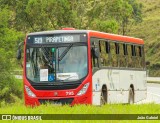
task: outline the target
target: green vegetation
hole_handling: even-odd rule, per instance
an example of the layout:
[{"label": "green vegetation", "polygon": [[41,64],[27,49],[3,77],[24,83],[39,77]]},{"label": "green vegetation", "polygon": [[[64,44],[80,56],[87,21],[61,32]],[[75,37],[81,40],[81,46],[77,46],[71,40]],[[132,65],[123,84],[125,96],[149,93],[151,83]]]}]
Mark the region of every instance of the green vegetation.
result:
[{"label": "green vegetation", "polygon": [[160,0],[141,0],[138,2],[142,3],[143,7],[142,8],[142,13],[143,21],[140,23],[133,26],[128,34],[132,36],[137,37],[144,39],[146,46],[145,44],[146,60],[150,62],[150,66],[148,66],[149,70],[149,75],[152,76],[160,76],[160,56],[159,58],[160,52],[159,53],[160,43],[160,35],[159,37],[160,31],[160,15],[159,17],[160,9]]},{"label": "green vegetation", "polygon": [[112,0],[114,1],[106,0],[83,0],[79,1],[75,0],[30,0],[17,1],[13,2],[12,0],[0,0],[0,42],[1,46],[0,51],[0,70],[1,68],[0,75],[0,103],[10,103],[14,102],[15,98],[21,98],[21,92],[18,84],[12,75],[11,76],[12,71],[20,69],[17,64],[15,57],[17,48],[19,43],[25,39],[25,34],[29,32],[60,29],[63,27],[73,27],[79,29],[89,29],[96,30],[113,33],[126,34],[127,31],[130,24],[136,23],[142,21],[141,13],[141,9],[142,5],[135,0]]},{"label": "green vegetation", "polygon": [[23,97],[22,93],[23,95],[22,91],[23,93],[22,89],[23,91],[22,85],[22,83],[23,85],[22,80],[18,80],[11,76],[10,77],[8,73],[2,73],[1,72],[0,77],[4,79],[2,80],[1,78],[1,82],[0,87],[1,87],[0,96],[0,107],[4,106],[9,103],[12,104],[10,103],[15,103],[22,102],[22,95]]},{"label": "green vegetation", "polygon": [[[160,105],[156,104],[152,104],[136,105],[112,104],[113,105],[108,104],[101,107],[97,106],[85,105],[78,105],[71,107],[67,105],[61,106],[55,106],[50,104],[46,105],[42,105],[34,108],[26,107],[23,105],[19,103],[20,104],[16,104],[3,107],[0,108],[1,112],[0,113],[3,114],[9,114],[7,113],[14,114],[159,114],[160,112]],[[119,123],[120,121],[112,121],[113,122],[117,122]],[[61,122],[66,122],[65,120],[63,121],[58,121]],[[91,122],[99,122],[94,120],[94,121]],[[136,119],[135,121],[131,121],[133,122],[137,122]],[[66,121],[69,122],[75,122],[73,121]],[[126,121],[121,121],[122,122],[128,122]],[[43,122],[42,121],[39,121],[39,122]],[[44,122],[46,122],[47,121],[43,121]],[[81,122],[83,121],[78,121]],[[87,121],[90,122],[92,121]],[[57,120],[56,122],[58,122]],[[87,122],[86,120],[85,122]],[[138,122],[140,122],[139,120]],[[143,122],[145,122],[144,120]],[[148,120],[147,122],[149,122]]]},{"label": "green vegetation", "polygon": [[2,9],[0,7],[0,42],[1,46],[0,51],[0,91],[0,103],[9,103],[14,102],[19,98],[21,98],[21,87],[19,83],[11,74],[11,70],[14,68],[15,64],[15,58],[13,58],[15,55],[15,44],[18,39],[22,36],[22,33],[17,31],[14,29],[9,25],[11,16],[11,11],[6,7]]},{"label": "green vegetation", "polygon": [[114,33],[120,32],[118,33],[124,34],[127,30],[129,25],[134,22],[139,22],[142,20],[141,15],[141,9],[142,5],[138,4],[136,0],[111,0],[113,1],[107,0],[83,0],[79,1],[75,0],[58,0],[60,1],[54,0],[26,0],[13,2],[11,1],[1,0],[1,6],[2,10],[7,7],[8,9],[12,11],[12,27],[18,31],[25,32],[40,31],[49,30],[60,29],[63,27],[74,27],[78,29],[90,29]]},{"label": "green vegetation", "polygon": [[[159,114],[160,112],[160,105],[156,104],[145,104],[141,105],[139,104],[135,105],[115,104],[107,104],[103,106],[99,106],[83,105],[77,105],[72,107],[67,105],[61,106],[53,105],[49,104],[43,105],[37,107],[31,108],[32,107],[27,107],[20,103],[17,104],[9,105],[5,107],[0,107],[1,111],[0,113],[3,114],[11,113],[12,114],[45,114]],[[107,110],[104,110],[105,109]]]}]

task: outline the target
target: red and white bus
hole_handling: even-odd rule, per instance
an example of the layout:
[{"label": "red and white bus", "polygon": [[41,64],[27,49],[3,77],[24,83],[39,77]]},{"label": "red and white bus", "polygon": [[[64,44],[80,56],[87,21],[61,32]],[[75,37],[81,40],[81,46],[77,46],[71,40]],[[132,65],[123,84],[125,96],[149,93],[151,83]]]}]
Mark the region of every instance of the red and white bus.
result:
[{"label": "red and white bus", "polygon": [[112,34],[89,30],[62,29],[62,30],[49,31],[37,32],[28,34],[25,41],[24,46],[24,72],[23,76],[24,88],[24,97],[26,105],[39,105],[47,102],[55,104],[68,104],[72,105],[77,104],[86,104],[101,105],[107,103],[134,103],[139,101],[145,99],[147,94],[146,79],[145,57],[144,52],[144,41],[140,39],[124,36]]}]

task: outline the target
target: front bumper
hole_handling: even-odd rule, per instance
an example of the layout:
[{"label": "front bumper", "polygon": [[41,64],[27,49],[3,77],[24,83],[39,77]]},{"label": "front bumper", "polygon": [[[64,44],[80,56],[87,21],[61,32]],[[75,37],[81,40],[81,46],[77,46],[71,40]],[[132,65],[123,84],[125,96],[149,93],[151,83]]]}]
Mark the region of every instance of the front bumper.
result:
[{"label": "front bumper", "polygon": [[44,98],[40,97],[32,98],[27,95],[25,95],[25,105],[28,106],[38,106],[42,104],[47,104],[45,103],[54,104],[68,105],[72,105],[70,106],[77,104],[91,104],[91,96],[89,95],[78,96],[66,97],[55,97],[57,98],[53,97],[42,97]]}]

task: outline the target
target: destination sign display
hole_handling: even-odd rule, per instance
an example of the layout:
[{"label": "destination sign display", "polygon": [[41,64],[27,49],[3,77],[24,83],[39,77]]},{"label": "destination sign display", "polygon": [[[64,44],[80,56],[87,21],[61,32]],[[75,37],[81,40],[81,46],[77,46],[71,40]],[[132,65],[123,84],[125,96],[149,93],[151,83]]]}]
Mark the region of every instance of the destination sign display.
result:
[{"label": "destination sign display", "polygon": [[78,34],[80,35],[76,34],[77,35],[73,34],[75,35],[42,35],[32,36],[34,35],[28,36],[27,43],[38,44],[46,44],[61,43],[71,43],[78,42],[82,42],[86,41],[86,34]]}]

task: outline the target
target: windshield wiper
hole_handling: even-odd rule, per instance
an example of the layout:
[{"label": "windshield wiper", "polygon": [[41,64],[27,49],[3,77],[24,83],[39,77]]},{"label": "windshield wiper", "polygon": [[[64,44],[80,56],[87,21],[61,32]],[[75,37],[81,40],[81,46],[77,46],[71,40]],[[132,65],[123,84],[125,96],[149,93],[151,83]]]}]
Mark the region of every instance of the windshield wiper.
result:
[{"label": "windshield wiper", "polygon": [[70,44],[63,52],[59,57],[58,59],[60,62],[67,53],[73,45],[74,44]]}]

